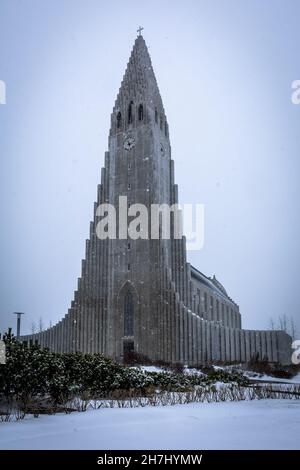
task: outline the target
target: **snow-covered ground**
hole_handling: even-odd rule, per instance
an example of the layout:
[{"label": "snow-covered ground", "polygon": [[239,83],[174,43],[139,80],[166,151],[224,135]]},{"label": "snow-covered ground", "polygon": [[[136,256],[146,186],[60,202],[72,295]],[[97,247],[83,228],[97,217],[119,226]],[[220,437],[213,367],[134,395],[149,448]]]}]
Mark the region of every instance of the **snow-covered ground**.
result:
[{"label": "snow-covered ground", "polygon": [[249,379],[257,381],[261,381],[281,383],[290,384],[296,384],[296,385],[300,384],[300,374],[298,374],[294,377],[291,379],[282,379],[267,375],[259,375],[255,376],[255,374],[246,371],[245,374]]},{"label": "snow-covered ground", "polygon": [[137,366],[132,368],[139,369],[140,369],[147,372],[164,372],[164,369],[160,367],[154,366]]},{"label": "snow-covered ground", "polygon": [[[216,370],[234,371],[234,370],[239,372],[247,377],[252,380],[266,382],[272,382],[290,384],[296,384],[294,385],[300,384],[300,372],[291,379],[284,379],[264,374],[260,374],[250,371],[243,369],[242,365],[238,366],[239,365],[231,366],[219,366],[213,365],[214,369]],[[187,369],[187,371],[192,371],[189,373],[197,373],[197,369]]]},{"label": "snow-covered ground", "polygon": [[7,449],[173,449],[300,449],[300,400],[260,400],[254,401],[215,403],[207,403],[158,407],[90,410],[84,413],[74,413],[67,415],[42,416],[36,419],[29,417],[22,421],[11,423],[0,423],[0,449]]},{"label": "snow-covered ground", "polygon": [[[226,371],[234,370],[238,370],[242,374],[243,374],[247,377],[252,380],[265,382],[271,382],[291,384],[300,384],[300,373],[291,379],[284,379],[278,378],[264,374],[259,374],[249,371],[242,369],[242,367],[238,368],[238,366],[233,366],[235,367],[229,366],[217,366],[215,365],[213,366],[216,371],[221,370],[228,370]],[[138,368],[148,372],[163,372],[167,371],[164,368],[155,366],[138,366],[134,368]],[[188,375],[192,374],[197,375],[205,375],[199,369],[191,368],[186,367],[183,372]]]}]

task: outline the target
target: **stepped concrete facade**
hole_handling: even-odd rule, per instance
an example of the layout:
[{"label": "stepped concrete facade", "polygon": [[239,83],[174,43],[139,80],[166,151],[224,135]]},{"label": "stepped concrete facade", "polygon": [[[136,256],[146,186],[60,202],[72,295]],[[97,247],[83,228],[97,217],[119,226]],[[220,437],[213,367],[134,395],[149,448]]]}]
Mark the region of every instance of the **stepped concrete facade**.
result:
[{"label": "stepped concrete facade", "polygon": [[42,346],[56,352],[70,352],[101,353],[121,361],[127,353],[133,351],[151,359],[194,366],[207,363],[230,362],[247,362],[254,356],[283,364],[291,363],[291,339],[284,331],[252,331],[242,329],[241,315],[238,306],[228,295],[225,289],[215,277],[209,278],[187,262],[185,236],[175,239],[173,219],[170,239],[129,239],[101,239],[97,236],[98,206],[107,202],[119,210],[119,196],[127,196],[128,207],[138,203],[150,208],[151,204],[165,204],[172,205],[178,203],[178,190],[174,180],[174,163],[171,157],[168,123],[149,55],[144,39],[140,34],[135,42],[111,116],[111,125],[108,150],[105,154],[105,161],[94,207],[94,218],[90,225],[90,235],[86,243],[86,255],[82,263],[82,273],[69,310],[63,319],[51,328],[36,334],[21,337],[21,341],[36,341]]}]

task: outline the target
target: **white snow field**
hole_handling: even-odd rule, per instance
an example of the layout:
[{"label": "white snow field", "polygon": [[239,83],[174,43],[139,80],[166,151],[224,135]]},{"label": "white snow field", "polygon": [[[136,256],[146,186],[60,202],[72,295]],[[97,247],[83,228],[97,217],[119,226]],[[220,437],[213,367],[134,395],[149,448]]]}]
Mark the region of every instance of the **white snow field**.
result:
[{"label": "white snow field", "polygon": [[220,449],[291,449],[300,449],[300,400],[256,400],[252,401],[216,403],[200,403],[162,407],[122,408],[91,410],[83,413],[75,412],[69,415],[61,414],[36,418],[30,416],[21,421],[10,423],[0,423],[0,449],[118,449],[122,450],[129,449],[187,449],[191,450]]}]

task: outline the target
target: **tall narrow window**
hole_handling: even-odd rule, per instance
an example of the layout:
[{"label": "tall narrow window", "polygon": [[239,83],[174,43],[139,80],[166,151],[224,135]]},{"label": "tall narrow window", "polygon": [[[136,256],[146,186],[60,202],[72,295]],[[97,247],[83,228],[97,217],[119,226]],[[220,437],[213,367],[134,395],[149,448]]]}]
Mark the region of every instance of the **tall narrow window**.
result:
[{"label": "tall narrow window", "polygon": [[130,125],[133,121],[133,101],[131,101],[128,107],[128,122]]},{"label": "tall narrow window", "polygon": [[139,121],[142,121],[144,119],[143,106],[144,105],[140,104],[138,110],[138,115]]},{"label": "tall narrow window", "polygon": [[121,127],[122,121],[122,117],[121,112],[118,112],[117,115],[117,128],[119,129]]},{"label": "tall narrow window", "polygon": [[156,107],[155,110],[155,122],[158,123],[158,112]]},{"label": "tall narrow window", "polygon": [[134,319],[134,309],[133,296],[131,292],[127,291],[124,298],[124,336],[133,336],[134,332],[133,317]]},{"label": "tall narrow window", "polygon": [[163,130],[163,118],[161,114],[160,119],[160,129]]},{"label": "tall narrow window", "polygon": [[165,123],[165,136],[168,137],[168,125],[166,120]]}]

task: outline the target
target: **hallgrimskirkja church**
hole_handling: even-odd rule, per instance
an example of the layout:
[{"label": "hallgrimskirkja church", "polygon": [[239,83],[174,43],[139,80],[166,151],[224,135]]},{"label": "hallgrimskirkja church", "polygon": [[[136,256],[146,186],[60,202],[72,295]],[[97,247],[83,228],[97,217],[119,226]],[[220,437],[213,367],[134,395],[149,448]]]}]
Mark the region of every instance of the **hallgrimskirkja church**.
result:
[{"label": "hallgrimskirkja church", "polygon": [[146,356],[152,360],[196,366],[207,363],[230,362],[245,362],[258,355],[260,359],[287,364],[291,361],[291,338],[283,331],[260,331],[243,329],[239,307],[229,296],[226,290],[217,279],[208,277],[187,262],[185,236],[176,239],[172,222],[170,238],[101,238],[97,236],[98,205],[111,204],[118,210],[120,196],[126,196],[128,207],[138,203],[148,208],[153,204],[172,206],[178,202],[178,193],[174,178],[174,163],[171,157],[168,123],[146,44],[140,31],[132,51],[111,116],[108,150],[105,154],[105,161],[94,207],[94,218],[90,225],[90,234],[86,244],[85,258],[82,262],[82,272],[68,312],[56,325],[38,333],[20,337],[21,341],[35,341],[55,352],[68,352],[101,353],[122,362],[128,352]]}]

